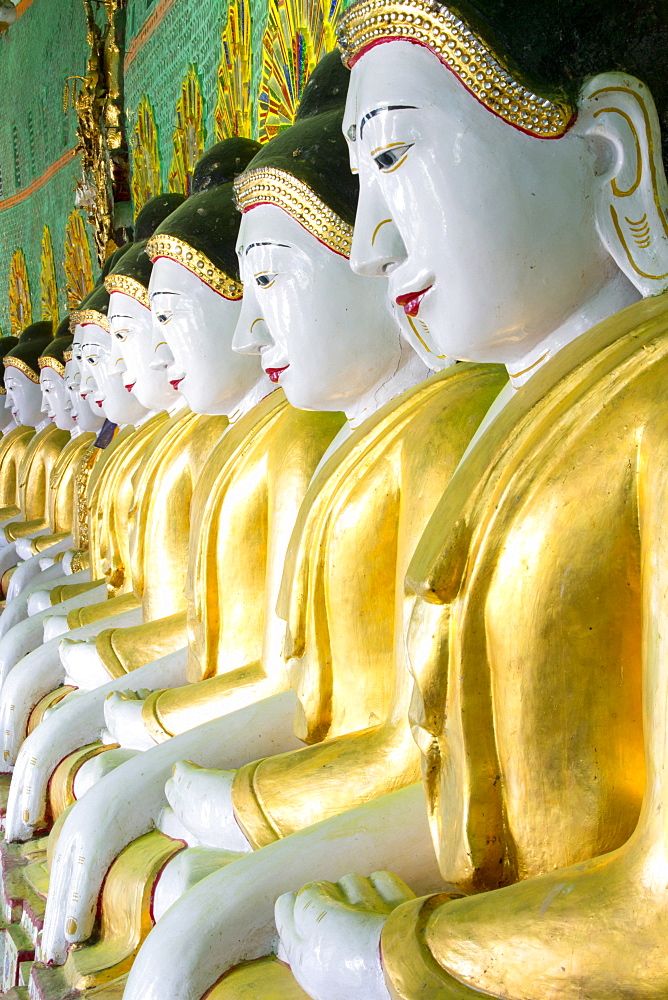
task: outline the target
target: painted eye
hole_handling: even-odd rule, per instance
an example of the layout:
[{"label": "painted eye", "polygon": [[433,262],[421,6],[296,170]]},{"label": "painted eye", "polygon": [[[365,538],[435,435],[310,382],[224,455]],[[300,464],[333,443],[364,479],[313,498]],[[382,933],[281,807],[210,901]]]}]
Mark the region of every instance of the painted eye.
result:
[{"label": "painted eye", "polygon": [[378,169],[384,172],[390,172],[398,167],[402,163],[413,144],[397,145],[383,151],[373,157]]},{"label": "painted eye", "polygon": [[119,340],[121,342],[125,342],[127,338],[127,331],[116,331],[115,336],[115,338]]},{"label": "painted eye", "polygon": [[171,320],[172,316],[172,312],[157,312],[156,315],[157,320],[161,325],[165,325]]},{"label": "painted eye", "polygon": [[264,274],[260,274],[255,276],[255,280],[257,285],[261,287],[266,288],[270,287],[274,282],[276,274],[272,273],[266,273]]}]

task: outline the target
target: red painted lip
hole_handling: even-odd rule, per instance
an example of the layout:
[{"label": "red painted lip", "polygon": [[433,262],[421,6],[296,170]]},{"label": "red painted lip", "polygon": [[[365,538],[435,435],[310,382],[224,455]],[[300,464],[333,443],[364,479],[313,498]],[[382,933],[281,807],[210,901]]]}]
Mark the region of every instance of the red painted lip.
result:
[{"label": "red painted lip", "polygon": [[102,408],[103,403],[101,402],[103,401],[99,401],[95,400],[97,406],[98,404],[98,407]]},{"label": "red painted lip", "polygon": [[429,286],[418,292],[401,295],[396,297],[396,303],[405,310],[407,316],[417,316],[422,300],[425,295],[433,286]]},{"label": "red painted lip", "polygon": [[185,376],[182,377],[174,380],[170,380],[170,383],[174,389],[174,390],[178,390],[178,388],[182,381],[184,380]]},{"label": "red painted lip", "polygon": [[132,392],[133,389],[136,384],[136,382],[129,385],[125,385],[125,387],[128,392]]},{"label": "red painted lip", "polygon": [[280,375],[290,366],[287,365],[280,368],[267,368],[266,373],[272,382],[276,383],[279,381]]}]

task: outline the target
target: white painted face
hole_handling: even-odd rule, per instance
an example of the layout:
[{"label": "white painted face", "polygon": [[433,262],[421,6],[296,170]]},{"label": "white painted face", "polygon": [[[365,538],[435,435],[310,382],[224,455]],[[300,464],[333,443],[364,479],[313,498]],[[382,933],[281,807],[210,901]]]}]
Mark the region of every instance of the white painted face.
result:
[{"label": "white painted face", "polygon": [[[380,45],[366,52],[353,68],[344,123],[353,169],[359,172],[361,190],[350,265],[360,274],[388,276],[390,298],[412,313],[424,340],[438,353],[465,360],[514,364],[540,345],[543,339],[604,287],[619,271],[598,236],[593,195],[599,147],[574,130],[553,141],[528,136],[491,114],[426,48],[399,40]],[[353,125],[357,137],[349,141]]]},{"label": "white painted face", "polygon": [[43,419],[41,411],[42,401],[42,395],[40,385],[31,381],[24,373],[12,366],[7,366],[5,374],[5,386],[7,391],[8,403],[15,420],[20,425],[36,427]]},{"label": "white painted face", "polygon": [[89,323],[81,327],[80,339],[81,343],[82,373],[81,394],[111,421],[118,424],[134,424],[144,417],[147,411],[132,394],[125,389],[121,374],[112,363],[112,344],[110,334],[98,325]]},{"label": "white painted face", "polygon": [[43,367],[40,373],[40,384],[42,395],[42,402],[41,411],[54,422],[59,429],[72,432],[76,425],[72,417],[69,396],[64,377],[60,376],[52,367]]},{"label": "white painted face", "polygon": [[288,400],[298,408],[322,410],[347,410],[398,368],[402,348],[400,330],[389,309],[385,282],[353,274],[347,259],[326,247],[283,210],[273,205],[259,205],[243,215],[239,235],[238,250],[244,290],[243,305],[233,344],[235,350],[259,353],[264,371],[284,388]]},{"label": "white painted face", "polygon": [[112,292],[108,313],[113,350],[112,358],[117,369],[121,373],[126,390],[133,393],[143,406],[157,411],[170,408],[178,398],[178,391],[171,385],[165,369],[152,367],[154,359],[152,335],[152,319],[150,310],[133,297],[121,292]]},{"label": "white painted face", "polygon": [[65,364],[65,382],[68,392],[68,404],[70,415],[77,426],[84,432],[97,432],[101,427],[104,421],[104,416],[101,410],[95,405],[95,414],[86,400],[80,395],[81,379],[81,357],[80,342],[72,344],[72,359]]},{"label": "white painted face", "polygon": [[229,300],[217,293],[181,264],[166,258],[158,258],[154,263],[149,286],[149,294],[153,319],[154,365],[166,371],[169,381],[182,393],[193,413],[231,414],[262,375],[257,358],[235,354],[231,349],[232,338],[241,308],[241,302]]}]

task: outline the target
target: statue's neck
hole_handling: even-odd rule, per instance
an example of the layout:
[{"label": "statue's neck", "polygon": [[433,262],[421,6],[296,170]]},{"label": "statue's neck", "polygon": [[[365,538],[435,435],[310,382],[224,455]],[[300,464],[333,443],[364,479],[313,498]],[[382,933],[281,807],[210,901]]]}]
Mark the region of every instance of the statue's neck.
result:
[{"label": "statue's neck", "polygon": [[552,357],[561,349],[599,323],[640,299],[641,295],[621,271],[617,271],[614,277],[586,303],[578,309],[520,360],[506,365],[512,385],[516,389],[523,385]]},{"label": "statue's neck", "polygon": [[71,436],[71,439],[74,439],[80,436],[82,432],[82,430],[79,426],[75,424],[75,425],[70,432]]},{"label": "statue's neck", "polygon": [[35,430],[37,434],[38,434],[48,426],[51,422],[50,418],[47,417],[42,420],[35,426]]},{"label": "statue's neck", "polygon": [[381,407],[413,386],[423,381],[432,373],[424,364],[412,349],[402,344],[402,349],[399,363],[394,373],[389,377],[378,381],[374,386],[345,409],[345,413],[349,424],[353,428],[358,427],[362,422],[370,417]]},{"label": "statue's neck", "polygon": [[2,429],[2,435],[5,436],[15,429],[19,425],[13,416],[12,416],[9,421],[7,425]]},{"label": "statue's neck", "polygon": [[277,386],[263,373],[262,377],[258,380],[240,401],[233,411],[228,414],[230,424],[236,423],[240,419],[262,400],[272,392],[276,390]]}]

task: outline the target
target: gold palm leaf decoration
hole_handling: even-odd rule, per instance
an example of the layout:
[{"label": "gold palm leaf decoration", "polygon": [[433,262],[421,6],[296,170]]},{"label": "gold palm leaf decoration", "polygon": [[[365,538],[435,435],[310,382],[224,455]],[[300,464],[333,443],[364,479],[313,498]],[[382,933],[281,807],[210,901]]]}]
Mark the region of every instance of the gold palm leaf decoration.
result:
[{"label": "gold palm leaf decoration", "polygon": [[152,198],[160,194],[162,190],[161,168],[156,127],[152,108],[148,96],[144,93],[138,107],[133,133],[132,166],[131,189],[135,215]]},{"label": "gold palm leaf decoration", "polygon": [[203,103],[199,79],[194,65],[190,65],[182,84],[182,91],[176,107],[177,123],[173,137],[174,152],[170,168],[168,186],[170,192],[179,192],[189,195],[191,191],[191,181],[193,169],[204,150],[206,135],[203,119]]},{"label": "gold palm leaf decoration", "polygon": [[9,284],[10,323],[12,335],[18,336],[24,328],[32,322],[32,309],[28,276],[24,254],[21,249],[17,249],[12,258],[10,267]]},{"label": "gold palm leaf decoration", "polygon": [[336,21],[344,6],[344,0],[269,0],[268,15],[262,46],[262,64],[259,103],[259,141],[268,141],[280,131],[293,123],[303,88],[314,67],[322,56],[333,49],[336,43],[334,29]]},{"label": "gold palm leaf decoration", "polygon": [[65,241],[65,256],[66,292],[69,308],[74,309],[92,289],[94,284],[92,265],[89,246],[82,217],[77,210],[73,210],[70,214],[66,228]]},{"label": "gold palm leaf decoration", "polygon": [[49,226],[44,226],[41,248],[41,271],[40,275],[41,293],[41,320],[50,320],[56,329],[59,319],[59,308],[53,248]]},{"label": "gold palm leaf decoration", "polygon": [[251,68],[251,20],[248,0],[231,0],[228,15],[228,19],[222,37],[222,55],[218,73],[218,96],[214,114],[216,139],[221,140],[234,136],[252,137]]}]

